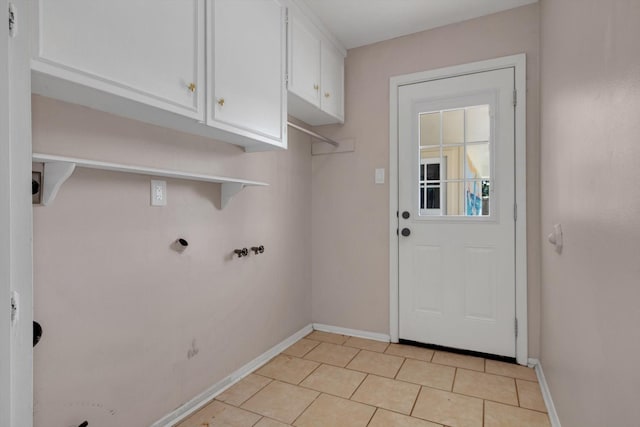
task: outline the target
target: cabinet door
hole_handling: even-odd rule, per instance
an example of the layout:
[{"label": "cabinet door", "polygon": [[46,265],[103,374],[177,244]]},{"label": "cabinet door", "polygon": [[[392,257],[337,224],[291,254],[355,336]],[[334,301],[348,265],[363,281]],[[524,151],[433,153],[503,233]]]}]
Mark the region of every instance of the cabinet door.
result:
[{"label": "cabinet door", "polygon": [[276,0],[213,0],[211,4],[208,29],[211,43],[209,47],[209,67],[208,71],[210,92],[208,117],[210,125],[219,127],[229,125],[232,132],[243,130],[283,142],[286,129],[286,90],[284,81],[286,44],[285,17],[285,9]]},{"label": "cabinet door", "polygon": [[289,18],[289,76],[288,90],[314,105],[320,108],[320,39],[310,30],[311,26],[308,26],[299,18],[295,14],[291,14]]},{"label": "cabinet door", "polygon": [[321,88],[322,92],[321,97],[321,109],[327,113],[338,118],[343,119],[344,115],[344,59],[341,54],[337,50],[327,43],[323,43],[321,50],[321,73],[322,79]]},{"label": "cabinet door", "polygon": [[34,69],[101,90],[184,115],[203,120],[204,81],[204,0],[171,0],[152,2],[145,0],[120,0],[98,1],[76,0],[38,0],[37,9],[39,24]]}]

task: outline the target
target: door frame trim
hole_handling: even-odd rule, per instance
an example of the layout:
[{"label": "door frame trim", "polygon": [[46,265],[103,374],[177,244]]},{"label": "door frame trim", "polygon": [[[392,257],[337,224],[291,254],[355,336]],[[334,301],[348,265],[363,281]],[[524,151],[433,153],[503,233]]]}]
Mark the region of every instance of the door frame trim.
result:
[{"label": "door frame trim", "polygon": [[515,69],[515,86],[517,93],[517,104],[515,108],[515,173],[517,216],[515,224],[515,270],[516,288],[515,311],[518,324],[518,334],[516,338],[516,361],[525,366],[528,362],[528,321],[527,298],[527,248],[526,163],[526,53],[499,58],[391,77],[390,87],[389,182],[390,189],[389,208],[389,226],[390,248],[389,256],[390,324],[391,341],[397,343],[399,339],[399,256],[398,217],[398,132],[399,128],[398,109],[398,92],[400,86],[417,83],[512,67]]}]

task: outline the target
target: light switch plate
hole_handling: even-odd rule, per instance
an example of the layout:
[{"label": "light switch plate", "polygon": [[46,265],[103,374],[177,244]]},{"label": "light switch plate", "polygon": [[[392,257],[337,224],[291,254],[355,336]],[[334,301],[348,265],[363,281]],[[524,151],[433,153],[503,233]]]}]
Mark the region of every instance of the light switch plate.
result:
[{"label": "light switch plate", "polygon": [[156,180],[151,180],[151,206],[166,206],[166,200],[167,196],[166,187],[166,181]]},{"label": "light switch plate", "polygon": [[385,180],[385,169],[383,168],[379,168],[375,169],[375,183],[378,184],[384,184]]}]

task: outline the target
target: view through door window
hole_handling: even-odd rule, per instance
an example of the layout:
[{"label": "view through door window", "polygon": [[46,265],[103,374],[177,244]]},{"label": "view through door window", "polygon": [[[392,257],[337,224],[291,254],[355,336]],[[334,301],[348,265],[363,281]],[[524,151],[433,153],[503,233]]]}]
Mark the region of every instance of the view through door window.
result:
[{"label": "view through door window", "polygon": [[492,160],[490,106],[486,104],[455,109],[420,113],[419,118],[420,151],[419,156],[419,211],[421,216],[449,216],[490,217],[491,191],[493,165]]}]

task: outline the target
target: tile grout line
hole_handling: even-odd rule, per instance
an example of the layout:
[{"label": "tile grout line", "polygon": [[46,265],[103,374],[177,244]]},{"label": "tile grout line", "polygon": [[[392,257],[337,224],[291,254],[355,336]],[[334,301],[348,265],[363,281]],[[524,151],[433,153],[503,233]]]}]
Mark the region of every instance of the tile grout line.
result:
[{"label": "tile grout line", "polygon": [[290,424],[291,425],[295,424],[296,421],[308,410],[311,405],[313,405],[323,393],[319,392],[317,396],[298,414]]},{"label": "tile grout line", "polygon": [[[312,351],[319,345],[322,343],[319,341],[312,340],[308,339],[310,341],[312,341],[316,343],[313,347],[306,351],[300,358],[303,358]],[[284,354],[284,350],[283,352],[280,354]],[[307,338],[303,338],[301,339],[305,339]],[[294,345],[296,344],[295,342]]]},{"label": "tile grout line", "polygon": [[406,362],[407,358],[403,358],[403,360],[401,364],[395,374],[393,378],[395,380],[397,380],[397,377],[402,369]]},{"label": "tile grout line", "polygon": [[[468,394],[457,392],[450,392],[465,397],[473,398],[489,402],[503,405],[515,408],[521,409],[528,410],[544,414],[547,413],[534,409],[526,408],[492,399],[489,399]],[[432,387],[426,386],[422,386],[432,389],[442,391],[447,391],[445,390],[439,389]]]},{"label": "tile grout line", "polygon": [[[318,390],[305,385],[301,385],[304,380],[300,382],[302,383],[295,385],[298,387],[303,388],[303,389],[325,394],[339,398],[347,400],[350,400],[350,398],[355,392],[355,391],[351,393],[352,394],[348,397],[341,396],[333,393],[321,390]],[[326,364],[321,364],[316,370],[320,368],[320,366],[324,366],[341,369],[347,369],[345,368],[340,368],[332,365]],[[357,389],[364,380],[364,378],[366,378],[366,374],[365,377],[357,384],[359,385],[355,388]],[[354,372],[358,372],[356,371],[351,371]],[[308,375],[311,376],[311,374]]]},{"label": "tile grout line", "polygon": [[300,384],[315,372],[318,368],[324,364],[322,363],[315,362],[318,363],[318,366],[317,366],[311,371],[301,380],[296,384],[294,385],[299,386],[300,386]]},{"label": "tile grout line", "polygon": [[375,407],[375,409],[373,413],[366,426],[367,427],[370,425],[376,414],[380,408],[379,407]]},{"label": "tile grout line", "polygon": [[264,415],[249,409],[240,407],[237,407],[233,405],[225,403],[226,402],[217,401],[219,402],[232,407],[258,416],[261,417],[256,423],[260,421],[263,418],[269,418],[265,416]]},{"label": "tile grout line", "polygon": [[[237,408],[242,409],[241,406],[270,384],[275,380],[252,372],[247,376],[251,375],[255,375],[268,379],[269,381],[246,399],[241,402],[238,406],[225,402],[221,401],[222,403],[226,403]],[[217,397],[213,399],[218,401]]]},{"label": "tile grout line", "polygon": [[452,394],[454,391],[455,381],[457,377],[458,369],[456,366],[454,373],[454,377],[452,383],[450,392],[451,390]]},{"label": "tile grout line", "polygon": [[486,402],[483,398],[483,405],[482,410],[483,408],[482,415],[482,426],[484,427],[485,423],[485,408]]},{"label": "tile grout line", "polygon": [[418,400],[420,395],[421,394],[423,389],[421,385],[415,398],[411,409],[409,413],[409,416],[413,417],[413,413]]},{"label": "tile grout line", "polygon": [[[352,399],[356,393],[362,386],[366,380],[368,378],[369,374],[365,374],[365,376],[361,382],[351,395],[348,400],[356,402],[358,401]],[[361,403],[360,401],[359,403]]]},{"label": "tile grout line", "polygon": [[[352,400],[352,398],[356,392],[364,382],[365,380],[368,376],[368,374],[365,374],[365,375],[353,391],[347,399],[348,400]],[[356,372],[358,371],[353,371]]]}]

